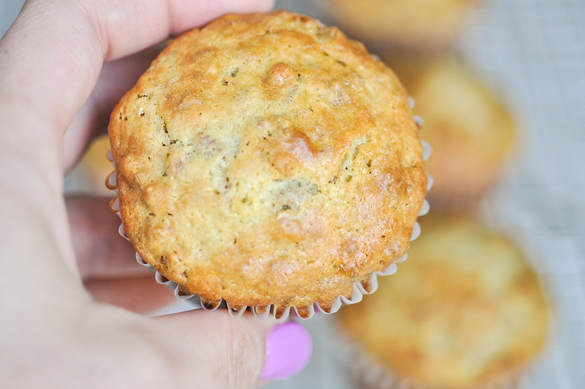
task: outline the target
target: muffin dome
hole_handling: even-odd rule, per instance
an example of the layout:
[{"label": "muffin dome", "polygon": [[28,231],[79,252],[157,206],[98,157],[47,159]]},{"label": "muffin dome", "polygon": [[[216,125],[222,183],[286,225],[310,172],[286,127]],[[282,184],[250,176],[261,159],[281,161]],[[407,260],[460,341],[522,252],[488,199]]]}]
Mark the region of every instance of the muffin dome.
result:
[{"label": "muffin dome", "polygon": [[431,202],[434,209],[467,207],[476,204],[499,176],[509,158],[516,139],[516,124],[506,105],[480,80],[456,59],[448,56],[432,58],[422,57],[393,58],[389,62],[416,102],[414,111],[424,119],[421,137],[433,146],[433,154],[427,162],[429,171],[434,180],[434,185],[430,192]]},{"label": "muffin dome", "polygon": [[515,245],[502,235],[489,230],[472,220],[460,217],[426,217],[422,224],[423,233],[410,250],[408,261],[401,265],[396,275],[380,280],[379,291],[357,305],[348,307],[339,313],[341,327],[369,354],[396,376],[427,388],[469,388],[484,384],[490,384],[515,375],[541,351],[547,337],[550,313],[549,305],[538,276]]},{"label": "muffin dome", "polygon": [[339,295],[350,296],[354,282],[364,282],[371,273],[382,270],[404,254],[425,195],[426,181],[422,158],[422,149],[405,91],[391,70],[368,54],[361,44],[348,40],[338,29],[327,27],[306,16],[285,12],[266,14],[226,15],[203,28],[187,32],[169,44],[111,114],[109,133],[116,167],[121,214],[126,233],[142,258],[170,280],[177,282],[185,293],[196,294],[211,305],[224,300],[232,307],[255,306],[306,307],[316,302],[327,309]]},{"label": "muffin dome", "polygon": [[323,0],[326,5],[326,10],[340,27],[346,29],[349,34],[373,44],[382,50],[388,50],[388,46],[395,48],[420,51],[441,49],[447,47],[454,41],[466,18],[477,0],[330,0]]}]

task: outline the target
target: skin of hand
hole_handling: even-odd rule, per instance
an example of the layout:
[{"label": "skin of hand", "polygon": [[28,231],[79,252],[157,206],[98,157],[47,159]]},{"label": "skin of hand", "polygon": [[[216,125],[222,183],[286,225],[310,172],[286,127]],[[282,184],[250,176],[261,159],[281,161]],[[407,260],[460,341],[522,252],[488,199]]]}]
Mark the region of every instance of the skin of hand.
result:
[{"label": "skin of hand", "polygon": [[72,167],[96,132],[105,128],[109,113],[122,94],[131,87],[156,53],[146,48],[227,12],[246,12],[267,10],[272,7],[272,0],[30,0],[0,43],[0,164],[4,173],[0,177],[0,237],[0,258],[2,272],[0,276],[0,369],[4,381],[14,388],[159,388],[163,387],[234,388],[254,387],[265,381],[287,377],[301,370],[311,354],[311,338],[299,324],[289,323],[275,327],[274,323],[246,317],[233,319],[224,311],[208,312],[194,311],[153,318],[131,312],[146,312],[171,301],[173,297],[167,289],[159,285],[134,262],[133,248],[116,234],[118,219],[108,211],[106,200],[88,197],[62,198],[63,174]]}]

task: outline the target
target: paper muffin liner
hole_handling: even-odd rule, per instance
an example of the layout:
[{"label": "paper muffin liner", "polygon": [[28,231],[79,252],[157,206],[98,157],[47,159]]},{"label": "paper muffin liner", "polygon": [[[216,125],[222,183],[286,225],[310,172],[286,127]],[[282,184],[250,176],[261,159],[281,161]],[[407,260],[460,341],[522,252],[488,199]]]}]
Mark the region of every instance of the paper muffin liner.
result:
[{"label": "paper muffin liner", "polygon": [[[209,304],[196,294],[184,294],[177,283],[164,277],[160,272],[147,262],[136,252],[136,260],[140,265],[148,268],[153,271],[156,282],[170,288],[178,299],[189,301],[194,309],[215,310],[225,307],[231,316],[240,317],[247,311],[251,311],[254,317],[261,319],[273,318],[279,321],[284,321],[291,315],[304,319],[310,319],[318,312],[326,314],[332,314],[336,312],[344,305],[354,304],[360,302],[364,296],[374,293],[378,287],[377,277],[391,275],[397,272],[397,264],[407,260],[408,253],[395,260],[382,271],[371,273],[366,281],[358,281],[354,282],[350,298],[340,294],[334,301],[329,309],[324,308],[315,302],[307,306],[299,307],[294,306],[278,309],[276,304],[257,306],[244,306],[232,307],[223,298],[217,304]],[[115,196],[110,202],[110,209],[121,218],[119,198],[119,190],[117,184],[117,171],[111,150],[107,154],[108,159],[112,164],[115,170],[106,177],[106,187],[114,192]],[[427,142],[421,141],[423,148],[423,160],[427,160],[431,152],[431,147]],[[415,222],[410,239],[412,241],[419,237],[421,231],[419,223]],[[430,208],[429,202],[425,199],[417,216],[427,215]],[[122,221],[117,231],[123,238],[129,241]],[[434,182],[427,172],[427,194]],[[418,127],[422,126],[422,120],[415,115],[414,120]],[[414,105],[413,99],[409,99],[410,107]]]},{"label": "paper muffin liner", "polygon": [[[348,336],[344,330],[337,324],[333,324],[333,330],[336,341],[336,350],[339,354],[340,359],[343,366],[349,379],[356,388],[365,389],[445,389],[445,386],[432,386],[416,382],[409,378],[394,372],[372,356],[357,342]],[[487,382],[465,387],[468,389],[516,389],[520,387],[521,379],[524,371],[514,371]]]}]

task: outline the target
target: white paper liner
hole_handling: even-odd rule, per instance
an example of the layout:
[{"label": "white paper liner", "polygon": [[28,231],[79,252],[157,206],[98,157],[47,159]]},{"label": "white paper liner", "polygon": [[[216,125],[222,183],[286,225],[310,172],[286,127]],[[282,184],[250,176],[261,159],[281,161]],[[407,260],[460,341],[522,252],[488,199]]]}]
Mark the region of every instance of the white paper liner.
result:
[{"label": "white paper liner", "polygon": [[[362,389],[445,389],[442,387],[435,387],[414,382],[410,379],[394,373],[388,368],[372,357],[356,342],[348,337],[344,331],[336,325],[333,325],[334,338],[336,339],[336,350],[339,354],[342,363],[349,377],[353,384]],[[468,387],[468,389],[515,389],[520,386],[521,372],[516,371],[500,377],[488,382]]]},{"label": "white paper liner", "polygon": [[[371,274],[366,282],[354,282],[352,293],[349,298],[341,295],[334,300],[329,310],[323,308],[316,302],[301,310],[296,307],[287,307],[282,311],[274,304],[266,306],[244,306],[233,308],[223,299],[213,306],[205,305],[199,295],[190,295],[181,293],[179,285],[175,282],[167,279],[136,252],[136,261],[141,265],[148,268],[154,272],[156,282],[170,288],[178,299],[187,300],[191,303],[194,309],[216,310],[221,307],[226,308],[231,316],[239,317],[250,308],[254,316],[259,319],[264,319],[271,317],[279,321],[285,321],[292,314],[299,318],[306,319],[312,318],[316,312],[327,314],[332,314],[338,311],[342,305],[348,305],[358,303],[363,299],[363,295],[368,295],[374,293],[378,287],[377,277],[391,275],[397,272],[397,264],[403,262],[407,259],[408,253],[397,259],[385,269]],[[116,193],[110,205],[111,209],[121,218],[119,200],[119,191],[117,185],[117,172],[111,149],[107,154],[108,159],[112,164],[115,170],[107,177],[106,186]],[[421,141],[423,148],[423,160],[429,159],[431,148],[427,142]],[[431,207],[425,198],[419,212],[418,216],[426,215]],[[420,235],[421,231],[419,223],[415,222],[410,240],[414,240]],[[130,241],[125,231],[123,224],[121,223],[118,230],[119,234],[125,239]],[[427,194],[434,182],[427,172]],[[415,123],[419,124],[415,116]],[[366,289],[363,284],[368,285]]]}]

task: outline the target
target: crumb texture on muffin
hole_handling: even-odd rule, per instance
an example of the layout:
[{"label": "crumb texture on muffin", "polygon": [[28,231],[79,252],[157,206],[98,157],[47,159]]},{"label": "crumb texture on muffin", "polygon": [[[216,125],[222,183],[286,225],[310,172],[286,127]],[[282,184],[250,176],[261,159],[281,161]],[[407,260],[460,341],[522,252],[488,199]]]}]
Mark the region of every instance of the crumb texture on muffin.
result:
[{"label": "crumb texture on muffin", "polygon": [[412,245],[408,261],[401,265],[399,272],[390,279],[381,279],[379,291],[355,306],[348,307],[338,314],[342,328],[394,374],[430,388],[462,388],[491,383],[516,374],[541,351],[547,338],[550,315],[550,308],[538,276],[525,260],[519,249],[505,237],[463,217],[432,218],[423,221],[424,234]]},{"label": "crumb texture on muffin", "polygon": [[117,168],[121,213],[126,232],[140,255],[166,277],[178,283],[185,292],[201,295],[205,301],[216,302],[223,298],[233,307],[248,305],[306,306],[316,301],[326,307],[339,295],[350,295],[353,282],[365,280],[370,273],[381,270],[407,251],[409,238],[425,194],[426,179],[422,159],[422,149],[404,89],[390,69],[369,55],[361,44],[348,40],[337,28],[329,28],[308,17],[287,12],[275,12],[270,14],[226,15],[199,30],[193,30],[172,41],[112,112],[109,130],[113,154]]}]

